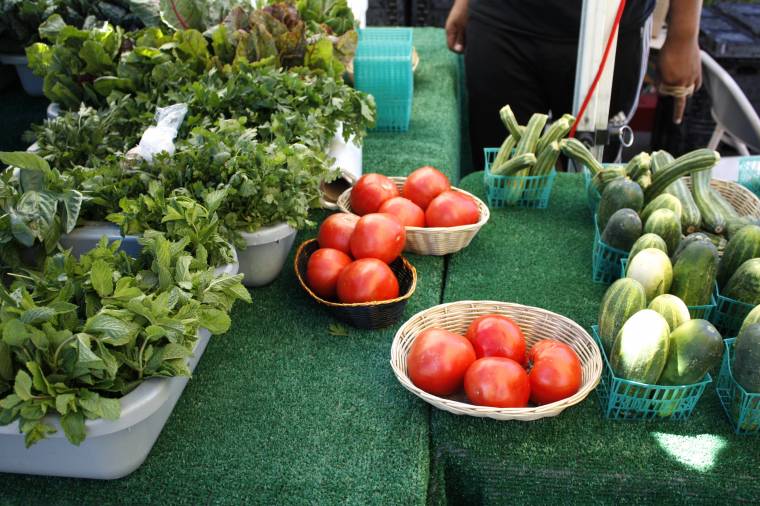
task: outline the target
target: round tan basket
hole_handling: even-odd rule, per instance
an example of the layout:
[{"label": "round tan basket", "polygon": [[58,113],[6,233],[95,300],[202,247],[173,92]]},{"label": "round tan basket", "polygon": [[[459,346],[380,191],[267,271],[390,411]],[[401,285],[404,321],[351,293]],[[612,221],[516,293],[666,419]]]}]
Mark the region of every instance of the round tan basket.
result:
[{"label": "round tan basket", "polygon": [[[476,202],[480,213],[480,218],[475,224],[452,227],[406,227],[406,245],[404,251],[420,255],[429,255],[440,256],[457,252],[467,247],[483,225],[490,219],[490,212],[488,206],[481,200],[472,194],[452,186],[452,190],[468,195]],[[351,187],[341,194],[337,201],[338,208],[345,212],[354,214],[350,205]],[[400,194],[406,179],[406,177],[390,177],[397,187]]]},{"label": "round tan basket", "polygon": [[[401,326],[394,337],[391,350],[391,365],[397,378],[406,389],[436,407],[455,414],[506,420],[516,420],[529,421],[557,415],[566,408],[582,401],[599,383],[603,365],[599,349],[591,336],[581,327],[570,319],[543,309],[511,303],[491,301],[460,301],[436,306],[416,314]],[[424,330],[433,327],[441,328],[464,335],[472,320],[485,314],[500,314],[513,319],[521,328],[526,338],[528,350],[536,342],[543,339],[554,339],[570,345],[577,352],[582,364],[582,385],[577,393],[563,400],[541,406],[521,408],[497,408],[468,404],[463,396],[445,398],[432,395],[415,386],[407,376],[407,359],[409,351],[418,334]]]},{"label": "round tan basket", "polygon": [[[735,182],[721,180],[712,178],[710,182],[712,187],[718,191],[736,210],[740,216],[747,216],[755,218],[760,218],[760,199],[744,186]],[[688,188],[691,189],[691,178],[685,175],[684,179]]]}]

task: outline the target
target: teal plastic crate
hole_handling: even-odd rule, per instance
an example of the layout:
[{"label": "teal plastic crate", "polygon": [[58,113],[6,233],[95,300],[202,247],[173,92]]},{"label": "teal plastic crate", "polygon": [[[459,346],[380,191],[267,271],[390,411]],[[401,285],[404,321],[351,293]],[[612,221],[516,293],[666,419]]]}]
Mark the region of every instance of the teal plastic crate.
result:
[{"label": "teal plastic crate", "polygon": [[367,28],[359,31],[359,41],[354,60],[354,82],[357,89],[373,95],[377,108],[377,114],[375,130],[403,132],[408,130],[411,119],[413,92],[412,49],[413,36],[410,28]]},{"label": "teal plastic crate", "polygon": [[734,350],[735,338],[724,340],[725,349],[721,368],[716,386],[716,391],[728,419],[736,433],[742,435],[756,434],[760,433],[760,393],[749,393],[735,380],[732,370],[732,366],[734,359]]},{"label": "teal plastic crate", "polygon": [[599,231],[597,215],[594,215],[594,222],[595,236],[592,257],[592,280],[597,283],[611,284],[622,276],[621,267],[621,260],[628,257],[629,252],[612,247],[603,242],[601,238],[601,232]]},{"label": "teal plastic crate", "polygon": [[[688,307],[691,319],[696,319],[711,320],[712,314],[717,304],[714,294],[711,294],[710,303],[705,305],[693,306],[686,306]],[[621,277],[624,276],[627,269],[628,258],[623,258],[621,261]]]},{"label": "teal plastic crate", "polygon": [[708,372],[700,382],[691,385],[675,386],[650,385],[618,378],[614,373],[610,364],[598,333],[598,328],[595,324],[592,328],[592,334],[600,349],[604,362],[604,368],[596,391],[603,413],[606,418],[617,420],[686,420],[692,413],[707,386],[713,380]]},{"label": "teal plastic crate", "polygon": [[716,283],[714,291],[714,296],[716,300],[716,306],[712,314],[711,321],[723,336],[735,337],[742,326],[744,319],[755,306],[721,295]]},{"label": "teal plastic crate", "polygon": [[601,195],[597,189],[591,184],[592,180],[591,172],[584,166],[582,170],[583,175],[588,206],[593,217],[597,212],[599,203],[601,199]]},{"label": "teal plastic crate", "polygon": [[[505,176],[493,175],[490,171],[491,166],[500,148],[484,148],[485,161],[484,178],[488,206],[492,208],[499,208],[513,205],[519,207],[542,209],[547,208],[556,175],[555,168],[547,176]],[[512,204],[506,200],[507,194],[518,187],[521,192],[520,198]]]},{"label": "teal plastic crate", "polygon": [[738,170],[738,182],[746,187],[756,195],[760,197],[760,156],[746,156],[739,159]]}]

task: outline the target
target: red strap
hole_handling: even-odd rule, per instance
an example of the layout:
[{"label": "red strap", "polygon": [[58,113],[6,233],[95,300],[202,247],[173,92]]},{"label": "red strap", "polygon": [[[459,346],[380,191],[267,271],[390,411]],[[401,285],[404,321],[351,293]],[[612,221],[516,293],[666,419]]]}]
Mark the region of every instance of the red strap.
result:
[{"label": "red strap", "polygon": [[626,0],[620,0],[615,20],[612,27],[600,64],[600,66],[587,94],[578,113],[569,133],[569,137],[574,137],[578,125],[584,114],[604,70],[607,61],[614,37],[617,32],[622,16],[626,4]]}]

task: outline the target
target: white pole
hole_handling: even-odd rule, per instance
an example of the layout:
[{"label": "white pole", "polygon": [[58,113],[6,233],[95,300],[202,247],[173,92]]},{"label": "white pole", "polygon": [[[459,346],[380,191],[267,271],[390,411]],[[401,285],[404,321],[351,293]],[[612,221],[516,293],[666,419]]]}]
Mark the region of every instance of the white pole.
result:
[{"label": "white pole", "polygon": [[[574,97],[573,113],[577,115],[600,66],[606,43],[613,25],[619,2],[608,0],[584,0],[580,28]],[[601,161],[607,138],[609,112],[617,42],[616,32],[605,67],[595,91],[578,126],[577,131],[591,133],[593,141],[592,153]]]}]

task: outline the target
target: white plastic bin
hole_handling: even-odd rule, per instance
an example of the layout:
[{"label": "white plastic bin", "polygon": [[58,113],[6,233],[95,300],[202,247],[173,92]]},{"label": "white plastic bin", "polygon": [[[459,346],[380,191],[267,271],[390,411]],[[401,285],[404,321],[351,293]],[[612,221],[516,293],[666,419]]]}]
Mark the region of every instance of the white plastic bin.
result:
[{"label": "white plastic bin", "polygon": [[263,286],[275,280],[280,273],[287,257],[293,245],[297,231],[284,222],[266,227],[252,233],[243,232],[242,235],[247,245],[246,249],[237,251],[240,272],[244,274],[243,285],[251,287]]},{"label": "white plastic bin", "polygon": [[129,255],[135,257],[139,255],[141,248],[137,240],[137,236],[130,236],[122,237],[121,232],[118,226],[112,223],[106,222],[86,222],[80,227],[75,228],[70,234],[61,234],[60,243],[66,249],[71,248],[74,256],[78,258],[96,247],[102,236],[108,237],[109,244],[117,240],[122,240],[120,250],[124,251]]},{"label": "white plastic bin", "polygon": [[44,96],[43,89],[43,78],[34,75],[28,65],[28,60],[26,55],[14,55],[4,54],[0,56],[0,63],[10,65],[14,65],[24,90],[28,95],[35,96]]}]

